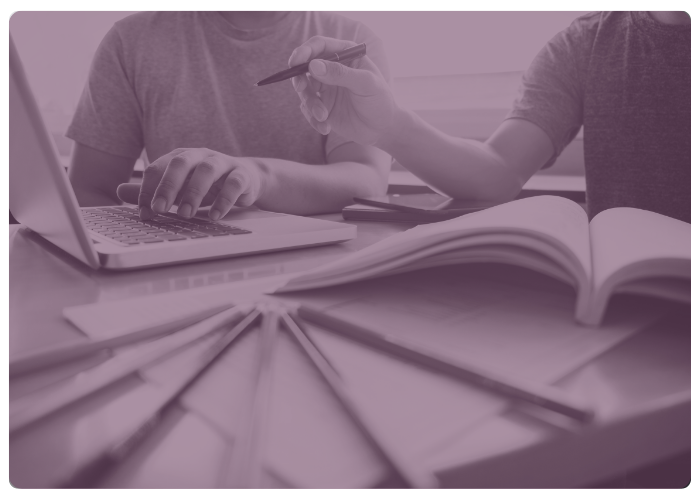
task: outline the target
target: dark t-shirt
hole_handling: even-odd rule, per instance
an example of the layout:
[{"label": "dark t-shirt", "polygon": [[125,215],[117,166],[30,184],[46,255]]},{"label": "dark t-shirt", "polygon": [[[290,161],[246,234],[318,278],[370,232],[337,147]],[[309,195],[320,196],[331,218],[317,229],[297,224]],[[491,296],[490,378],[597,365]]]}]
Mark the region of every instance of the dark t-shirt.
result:
[{"label": "dark t-shirt", "polygon": [[533,122],[545,131],[552,141],[556,153],[546,166],[550,166],[583,125],[588,212],[590,218],[609,208],[624,206],[645,209],[690,222],[691,200],[691,62],[690,25],[666,25],[658,22],[645,12],[607,12],[588,14],[574,21],[571,26],[554,37],[539,53],[523,77],[520,94],[507,118],[520,118]]}]

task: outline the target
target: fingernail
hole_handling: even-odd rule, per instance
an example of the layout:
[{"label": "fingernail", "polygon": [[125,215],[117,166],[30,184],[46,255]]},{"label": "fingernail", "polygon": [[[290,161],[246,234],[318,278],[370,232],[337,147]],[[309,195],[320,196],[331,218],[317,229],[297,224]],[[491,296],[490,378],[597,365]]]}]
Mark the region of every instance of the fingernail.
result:
[{"label": "fingernail", "polygon": [[221,212],[217,210],[214,210],[210,211],[210,218],[213,220],[218,220],[221,216]]},{"label": "fingernail", "polygon": [[317,104],[313,106],[313,113],[315,118],[319,121],[323,121],[326,119],[327,115],[325,108],[322,106]]},{"label": "fingernail", "polygon": [[155,212],[161,212],[159,213],[165,212],[167,200],[165,198],[161,197],[156,197],[153,201],[151,207]]},{"label": "fingernail", "polygon": [[313,74],[321,76],[326,74],[326,64],[319,60],[313,60],[309,65],[309,69]]},{"label": "fingernail", "polygon": [[181,205],[180,205],[177,212],[180,216],[189,218],[192,214],[192,207],[189,203],[185,203]]},{"label": "fingernail", "polygon": [[151,209],[149,207],[141,206],[143,207],[139,207],[139,217],[143,220],[151,219],[153,217],[153,213]]}]

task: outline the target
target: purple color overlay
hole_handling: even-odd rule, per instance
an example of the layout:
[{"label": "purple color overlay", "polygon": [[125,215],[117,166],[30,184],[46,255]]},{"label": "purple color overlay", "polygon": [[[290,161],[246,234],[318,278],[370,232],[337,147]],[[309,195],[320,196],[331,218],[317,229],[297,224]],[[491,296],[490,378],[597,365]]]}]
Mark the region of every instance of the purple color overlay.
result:
[{"label": "purple color overlay", "polygon": [[[21,225],[10,225],[10,482],[17,488],[92,487],[205,488],[532,487],[685,488],[690,479],[690,18],[684,12],[422,12],[233,12],[79,13],[17,12],[9,22],[20,59],[10,53],[10,208]],[[269,212],[306,216],[321,229],[339,227],[343,207],[384,194],[440,194],[493,207],[428,225],[414,209],[383,223],[387,209],[362,207],[369,219],[355,220],[356,234],[316,240],[298,228],[302,240],[274,253],[264,246],[264,231],[294,232],[294,223]],[[307,74],[259,88],[252,84],[285,68],[361,44],[367,44],[367,55],[346,64],[313,61]],[[103,270],[105,254],[135,255],[169,255],[168,264],[121,272]],[[585,177],[586,193],[522,188],[532,178]],[[232,257],[219,248],[259,236],[263,244],[250,255]]]}]

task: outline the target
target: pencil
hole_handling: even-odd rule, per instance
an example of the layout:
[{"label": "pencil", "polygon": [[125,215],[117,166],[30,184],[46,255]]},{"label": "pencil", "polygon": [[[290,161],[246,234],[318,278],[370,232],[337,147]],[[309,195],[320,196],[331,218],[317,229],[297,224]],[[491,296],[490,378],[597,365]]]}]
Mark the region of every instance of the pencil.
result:
[{"label": "pencil", "polygon": [[198,323],[166,337],[149,343],[129,353],[120,354],[96,367],[80,373],[65,385],[55,388],[50,387],[43,391],[29,395],[26,399],[13,402],[9,416],[10,434],[47,416],[62,408],[79,400],[137,371],[151,363],[226,325],[237,321],[251,310],[249,306],[238,306],[219,313]]},{"label": "pencil", "polygon": [[449,375],[504,396],[529,403],[585,423],[592,420],[594,413],[592,409],[583,407],[555,388],[530,383],[490,372],[480,367],[472,366],[430,351],[425,347],[359,326],[304,305],[300,305],[297,311],[298,317],[316,324],[328,330],[390,354],[400,359],[413,362]]},{"label": "pencil", "polygon": [[436,477],[430,472],[416,468],[403,459],[400,454],[392,448],[370,424],[351,396],[350,392],[326,357],[319,350],[287,312],[283,312],[281,316],[283,322],[321,375],[348,415],[372,446],[401,478],[409,486],[415,488],[434,488],[438,486]]},{"label": "pencil", "polygon": [[119,462],[131,453],[159,423],[171,403],[179,397],[193,385],[208,369],[232,342],[256,322],[260,315],[259,311],[254,310],[244,318],[206,350],[199,358],[195,367],[189,375],[175,386],[162,393],[153,401],[149,402],[151,409],[146,416],[116,436],[109,445],[101,448],[77,465],[71,477],[60,486],[74,488],[91,484],[94,480],[94,471],[101,472]]},{"label": "pencil", "polygon": [[10,377],[45,368],[93,354],[105,349],[110,349],[149,339],[188,327],[206,318],[233,307],[233,304],[220,304],[184,317],[178,318],[155,326],[149,325],[148,327],[118,336],[97,341],[86,341],[72,342],[48,347],[44,349],[29,352],[10,360],[9,369]]},{"label": "pencil", "polygon": [[238,460],[233,460],[233,487],[240,488],[260,488],[262,465],[262,454],[264,446],[265,432],[269,402],[272,388],[272,354],[278,328],[279,318],[278,313],[269,304],[262,304],[257,307],[263,314],[255,390],[246,425],[246,431],[239,445],[238,441],[234,446],[240,446],[237,456]]}]

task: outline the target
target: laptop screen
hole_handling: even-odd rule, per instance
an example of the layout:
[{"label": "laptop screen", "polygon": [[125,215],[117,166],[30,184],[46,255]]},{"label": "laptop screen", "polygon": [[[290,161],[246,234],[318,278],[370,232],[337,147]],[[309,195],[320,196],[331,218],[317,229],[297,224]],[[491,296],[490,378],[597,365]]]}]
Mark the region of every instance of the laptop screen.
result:
[{"label": "laptop screen", "polygon": [[27,79],[12,37],[10,37],[9,119],[9,193],[10,210],[16,219],[46,239],[93,268],[99,268],[99,260],[81,220],[78,204],[65,171],[61,164],[53,142],[45,126]]}]

